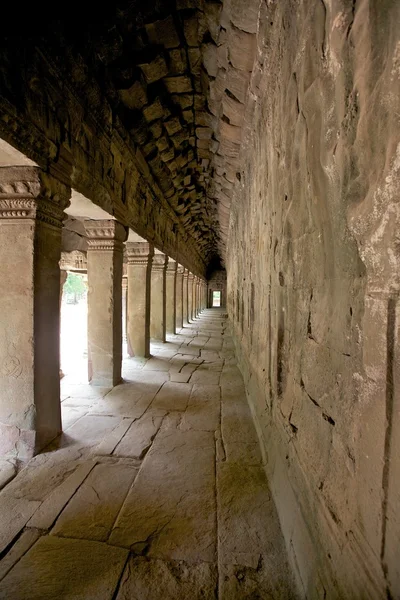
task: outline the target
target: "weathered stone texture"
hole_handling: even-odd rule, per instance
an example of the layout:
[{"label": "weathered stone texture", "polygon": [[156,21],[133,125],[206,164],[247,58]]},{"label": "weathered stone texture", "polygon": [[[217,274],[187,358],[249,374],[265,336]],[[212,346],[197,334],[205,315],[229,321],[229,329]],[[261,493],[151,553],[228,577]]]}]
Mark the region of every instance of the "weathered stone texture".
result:
[{"label": "weathered stone texture", "polygon": [[395,230],[399,228],[400,132],[398,117],[399,79],[399,3],[370,1],[344,2],[287,2],[261,4],[258,38],[258,61],[252,75],[250,96],[246,109],[246,128],[232,212],[227,259],[229,309],[238,356],[262,444],[268,474],[293,567],[303,592],[309,598],[382,598],[400,595],[398,416],[398,304],[400,264]]}]

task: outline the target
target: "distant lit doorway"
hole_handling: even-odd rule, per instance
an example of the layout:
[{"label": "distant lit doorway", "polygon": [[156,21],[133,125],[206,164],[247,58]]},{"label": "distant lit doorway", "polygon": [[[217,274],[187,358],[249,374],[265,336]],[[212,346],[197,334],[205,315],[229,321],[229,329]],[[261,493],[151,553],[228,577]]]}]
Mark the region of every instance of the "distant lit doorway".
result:
[{"label": "distant lit doorway", "polygon": [[212,294],[212,307],[220,307],[221,305],[221,291],[213,291]]},{"label": "distant lit doorway", "polygon": [[87,312],[88,308],[87,297],[87,277],[86,273],[78,273],[69,271],[63,287],[61,307],[61,338],[60,351],[61,369],[64,375],[69,376],[69,382],[87,383]]}]

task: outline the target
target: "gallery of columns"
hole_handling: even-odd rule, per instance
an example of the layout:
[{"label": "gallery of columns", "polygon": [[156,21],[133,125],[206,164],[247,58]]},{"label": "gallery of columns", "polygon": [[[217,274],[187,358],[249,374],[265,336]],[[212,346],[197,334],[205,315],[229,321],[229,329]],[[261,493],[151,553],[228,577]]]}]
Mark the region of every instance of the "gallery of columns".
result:
[{"label": "gallery of columns", "polygon": [[[25,460],[31,457],[62,431],[60,403],[60,302],[61,286],[60,267],[74,270],[82,252],[63,252],[61,257],[63,221],[67,216],[63,211],[71,206],[71,189],[66,182],[46,174],[37,166],[14,165],[0,168],[0,257],[7,266],[2,278],[1,312],[8,315],[1,338],[2,374],[2,397],[9,400],[1,405],[1,434],[0,449],[3,456],[17,448],[19,460]],[[123,315],[125,320],[129,356],[149,358],[150,354],[150,339],[166,342],[166,333],[172,334],[194,320],[207,305],[207,282],[131,231],[116,219],[79,218],[86,235],[87,250],[84,264],[88,282],[88,380],[94,385],[112,387],[121,382]],[[18,153],[2,141],[3,156],[12,154],[17,162]]]},{"label": "gallery of columns", "polygon": [[0,600],[400,600],[400,0],[106,0],[94,3],[7,3],[0,43]]}]

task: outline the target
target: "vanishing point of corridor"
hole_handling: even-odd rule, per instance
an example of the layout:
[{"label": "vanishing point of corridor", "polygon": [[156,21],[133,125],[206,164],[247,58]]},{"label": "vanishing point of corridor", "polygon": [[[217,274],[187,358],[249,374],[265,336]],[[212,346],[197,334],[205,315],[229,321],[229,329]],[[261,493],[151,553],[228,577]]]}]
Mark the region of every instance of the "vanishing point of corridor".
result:
[{"label": "vanishing point of corridor", "polygon": [[242,377],[237,367],[224,309],[208,309],[176,335],[168,336],[168,343],[152,344],[152,357],[148,359],[125,359],[123,367],[123,383],[112,389],[69,383],[67,376],[62,384],[63,434],[25,467],[0,493],[1,532],[0,600],[151,600],[266,599],[286,600],[296,597],[274,504],[268,488],[256,433],[247,401]]}]

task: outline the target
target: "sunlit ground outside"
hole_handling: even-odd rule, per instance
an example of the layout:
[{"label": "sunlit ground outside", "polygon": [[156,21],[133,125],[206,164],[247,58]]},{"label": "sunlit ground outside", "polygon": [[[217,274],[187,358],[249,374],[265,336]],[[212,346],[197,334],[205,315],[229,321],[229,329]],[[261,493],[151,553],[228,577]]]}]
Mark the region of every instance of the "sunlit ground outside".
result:
[{"label": "sunlit ground outside", "polygon": [[[87,372],[87,300],[86,296],[74,303],[72,303],[64,293],[61,308],[61,341],[60,345],[61,361],[61,370],[68,379],[70,383],[88,383]],[[127,358],[127,349],[125,341],[123,344],[123,358]]]}]

